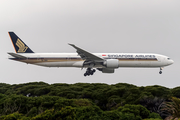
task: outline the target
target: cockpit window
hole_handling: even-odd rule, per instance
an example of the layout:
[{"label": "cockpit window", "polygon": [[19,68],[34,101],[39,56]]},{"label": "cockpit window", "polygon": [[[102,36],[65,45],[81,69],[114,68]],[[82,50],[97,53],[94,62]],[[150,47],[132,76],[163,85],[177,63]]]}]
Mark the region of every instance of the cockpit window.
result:
[{"label": "cockpit window", "polygon": [[170,60],[170,58],[166,58],[169,60]]}]

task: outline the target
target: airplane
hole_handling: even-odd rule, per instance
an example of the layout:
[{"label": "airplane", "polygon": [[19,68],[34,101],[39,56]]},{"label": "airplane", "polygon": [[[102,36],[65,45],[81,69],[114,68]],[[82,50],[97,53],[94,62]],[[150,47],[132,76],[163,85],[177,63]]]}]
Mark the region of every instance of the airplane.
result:
[{"label": "airplane", "polygon": [[122,67],[133,67],[138,68],[136,67],[147,68],[160,68],[159,74],[162,74],[162,69],[166,66],[170,65],[174,63],[174,61],[168,57],[163,55],[150,53],[91,53],[87,51],[80,48],[73,44],[68,44],[71,46],[76,49],[76,53],[36,53],[31,50],[14,32],[8,32],[10,37],[16,53],[7,53],[12,56],[8,59],[31,64],[47,67],[73,67],[82,68],[80,69],[86,68],[86,73],[85,71],[84,76],[89,76],[94,74],[96,70],[96,69],[102,72],[103,73],[114,73],[115,69]]}]

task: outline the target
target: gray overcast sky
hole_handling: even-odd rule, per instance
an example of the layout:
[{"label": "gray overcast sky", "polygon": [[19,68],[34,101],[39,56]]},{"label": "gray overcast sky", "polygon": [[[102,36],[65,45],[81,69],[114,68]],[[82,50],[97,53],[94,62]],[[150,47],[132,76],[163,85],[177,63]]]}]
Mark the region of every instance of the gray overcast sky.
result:
[{"label": "gray overcast sky", "polygon": [[[15,0],[1,0],[0,3],[0,54],[1,54],[0,61],[0,82],[4,83],[13,84],[41,81],[51,84],[56,83],[67,83],[71,84],[79,82],[88,83],[104,83],[108,84],[125,83],[133,84],[138,86],[159,85],[171,88],[180,86],[180,77],[179,73],[180,63],[180,46],[180,1],[178,0]],[[158,74],[160,68],[120,68],[116,70],[114,74],[103,74],[98,71],[92,76],[88,77],[83,76],[85,69],[82,70],[77,68],[47,68],[33,65],[29,65],[14,61],[8,60],[7,52],[15,52],[8,35],[8,31],[14,31],[34,52],[50,52],[54,53],[63,52],[75,52],[75,49],[68,45],[68,43],[72,43],[90,52],[109,52],[120,53],[124,52],[139,53],[156,53],[165,55],[171,57],[175,62],[174,64],[165,68],[162,75]]]}]

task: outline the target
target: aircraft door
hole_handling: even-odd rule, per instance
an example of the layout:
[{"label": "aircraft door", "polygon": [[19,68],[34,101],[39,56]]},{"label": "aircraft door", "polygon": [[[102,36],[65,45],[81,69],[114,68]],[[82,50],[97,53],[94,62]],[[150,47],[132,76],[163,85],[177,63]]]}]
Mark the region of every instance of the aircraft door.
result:
[{"label": "aircraft door", "polygon": [[66,59],[66,66],[70,66],[71,64],[71,56],[68,55]]},{"label": "aircraft door", "polygon": [[71,56],[69,54],[66,58],[66,61],[67,63],[71,61]]},{"label": "aircraft door", "polygon": [[161,62],[162,61],[160,57],[158,57],[158,62]]},{"label": "aircraft door", "polygon": [[135,66],[139,66],[140,64],[140,63],[137,57],[134,58]]},{"label": "aircraft door", "polygon": [[37,57],[37,61],[41,61],[39,54]]}]

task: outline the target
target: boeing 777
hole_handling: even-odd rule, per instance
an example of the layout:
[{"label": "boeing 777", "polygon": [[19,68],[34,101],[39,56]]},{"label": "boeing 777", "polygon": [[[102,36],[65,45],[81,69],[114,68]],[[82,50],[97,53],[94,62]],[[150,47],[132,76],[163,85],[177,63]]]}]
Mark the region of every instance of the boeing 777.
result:
[{"label": "boeing 777", "polygon": [[159,74],[162,74],[162,69],[166,66],[173,64],[174,61],[168,57],[163,55],[158,54],[146,53],[91,53],[78,47],[73,44],[68,44],[71,46],[76,49],[76,53],[34,53],[17,35],[13,32],[8,32],[10,37],[16,53],[7,53],[13,57],[9,58],[9,59],[30,64],[31,64],[48,67],[69,67],[86,68],[86,73],[85,71],[84,76],[86,76],[93,75],[96,70],[94,69],[96,69],[103,72],[101,73],[114,73],[115,69],[119,68],[120,67],[137,67],[156,68],[160,68]]}]

